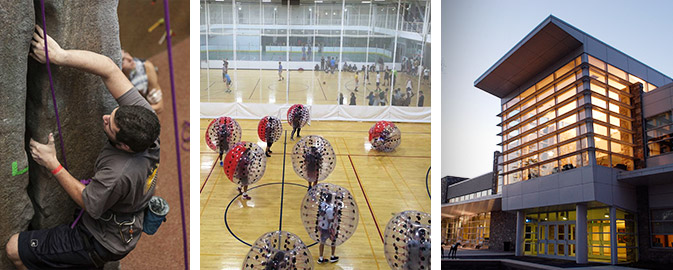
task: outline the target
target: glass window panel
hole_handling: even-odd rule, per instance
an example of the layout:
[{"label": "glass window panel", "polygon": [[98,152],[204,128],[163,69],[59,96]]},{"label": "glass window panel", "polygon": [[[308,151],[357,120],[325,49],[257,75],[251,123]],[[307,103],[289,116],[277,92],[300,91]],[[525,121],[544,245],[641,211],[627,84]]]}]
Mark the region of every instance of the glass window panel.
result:
[{"label": "glass window panel", "polygon": [[571,84],[575,81],[575,77],[573,76],[568,76],[568,77],[564,79],[560,82],[556,84],[556,89],[558,90],[562,89],[567,86]]},{"label": "glass window panel", "polygon": [[592,95],[591,98],[591,102],[592,104],[602,108],[607,109],[607,103],[606,101],[602,99]]},{"label": "glass window panel", "polygon": [[521,121],[523,122],[529,119],[535,115],[536,115],[536,111],[533,107],[533,109],[526,112],[521,116]]},{"label": "glass window panel", "polygon": [[609,151],[608,146],[608,141],[604,139],[598,137],[594,137],[595,143],[595,147],[602,150]]},{"label": "glass window panel", "polygon": [[525,144],[534,140],[537,138],[537,134],[536,132],[532,132],[532,133],[527,134],[522,137],[522,144]]},{"label": "glass window panel", "polygon": [[625,129],[631,129],[631,122],[628,120],[627,120],[613,116],[610,116],[610,124],[621,127]]},{"label": "glass window panel", "polygon": [[551,146],[556,143],[556,138],[557,137],[553,136],[546,139],[542,140],[538,143],[539,147],[539,149],[543,149],[547,147]]},{"label": "glass window panel", "polygon": [[611,138],[627,142],[632,143],[632,136],[630,133],[624,132],[614,128],[611,128],[610,131],[610,136]]},{"label": "glass window panel", "polygon": [[521,111],[525,111],[525,109],[529,108],[531,106],[536,102],[535,99],[536,98],[532,98],[521,105]]},{"label": "glass window panel", "polygon": [[657,88],[657,86],[648,83],[647,85],[648,89],[647,87],[648,91],[647,89],[648,92],[653,90]]},{"label": "glass window panel", "polygon": [[556,130],[556,123],[552,123],[546,126],[545,126],[538,130],[538,136],[541,137],[545,135],[550,134]]},{"label": "glass window panel", "polygon": [[527,97],[531,95],[531,94],[535,92],[535,86],[533,86],[531,87],[525,91],[519,96],[521,100],[523,100]]},{"label": "glass window panel", "polygon": [[624,80],[627,80],[627,76],[626,72],[625,72],[620,69],[608,64],[607,66],[608,70],[607,71],[612,74]]},{"label": "glass window panel", "polygon": [[620,94],[613,90],[609,90],[608,93],[609,98],[611,98],[611,99],[619,101],[620,99]]},{"label": "glass window panel", "polygon": [[596,161],[598,165],[605,166],[610,166],[610,163],[608,154],[604,152],[596,151]]},{"label": "glass window panel", "polygon": [[559,108],[558,109],[558,115],[560,116],[568,112],[577,108],[576,101],[573,101]]},{"label": "glass window panel", "polygon": [[555,73],[556,78],[559,78],[564,75],[575,67],[575,62],[573,61],[575,60],[571,61],[567,64],[557,70]]},{"label": "glass window panel", "polygon": [[573,124],[577,122],[577,114],[573,114],[569,116],[558,121],[558,128],[561,129],[565,127]]},{"label": "glass window panel", "polygon": [[611,142],[611,151],[614,153],[618,153],[623,155],[632,156],[633,156],[633,148],[630,146],[615,142]]},{"label": "glass window panel", "polygon": [[617,89],[622,90],[627,87],[627,86],[618,81],[617,79],[611,76],[609,76],[608,79],[608,85]]},{"label": "glass window panel", "polygon": [[516,103],[518,103],[520,99],[519,99],[518,95],[517,97],[515,97],[506,103],[506,107],[509,108],[513,107]]},{"label": "glass window panel", "polygon": [[550,148],[552,149],[549,149],[539,153],[540,161],[545,161],[556,157],[557,155],[557,150],[554,148]]},{"label": "glass window panel", "polygon": [[590,86],[590,89],[594,92],[604,95],[606,95],[606,89],[603,87],[593,82],[592,82]]},{"label": "glass window panel", "polygon": [[536,126],[536,121],[534,120],[532,121],[531,121],[525,124],[522,128],[522,133],[530,130],[536,127],[537,125]]},{"label": "glass window panel", "polygon": [[590,77],[594,79],[603,83],[607,82],[606,81],[605,73],[594,68],[590,68],[589,73]]},{"label": "glass window panel", "polygon": [[538,124],[541,125],[555,118],[556,115],[554,110],[552,110],[543,115],[538,119]]},{"label": "glass window panel", "polygon": [[559,136],[558,142],[560,143],[577,137],[577,128],[572,128],[568,130],[560,133]]},{"label": "glass window panel", "polygon": [[540,168],[540,175],[543,176],[558,172],[558,166],[556,161],[551,161],[553,162],[546,163],[541,165]]},{"label": "glass window panel", "polygon": [[[543,79],[535,85],[537,89],[542,89],[554,80],[553,75],[554,74],[550,74],[550,75]],[[539,98],[538,99],[539,101]]]},{"label": "glass window panel", "polygon": [[575,95],[576,93],[576,88],[572,88],[565,91],[556,98],[557,100],[557,104],[558,104],[564,101],[570,97]]},{"label": "glass window panel", "polygon": [[590,64],[595,66],[601,69],[605,70],[605,64],[604,62],[593,57],[591,55],[587,55],[588,57],[588,61]]},{"label": "glass window panel", "polygon": [[515,118],[511,120],[509,121],[511,122],[508,122],[505,128],[505,129],[509,129],[519,124],[520,122],[519,123],[519,118]]},{"label": "glass window panel", "polygon": [[[673,221],[673,209],[660,209],[658,210],[652,210],[652,216],[651,218],[654,222],[654,220],[659,221]],[[668,233],[673,234],[673,230],[670,231],[666,233]]]},{"label": "glass window panel", "polygon": [[619,156],[614,155],[610,155],[612,156],[612,166],[619,169],[628,170],[628,171],[633,170],[633,160],[628,158],[623,158]]},{"label": "glass window panel", "polygon": [[673,123],[672,119],[672,115],[670,111],[648,118],[646,121],[646,129],[649,129],[666,125]]},{"label": "glass window panel", "polygon": [[515,140],[507,144],[508,148],[509,149],[513,149],[513,148],[518,146],[520,145],[520,141],[518,140],[519,139]]},{"label": "glass window panel", "polygon": [[545,110],[552,107],[553,106],[555,102],[554,99],[552,99],[547,102],[546,102],[542,105],[538,107],[538,113],[542,113]]},{"label": "glass window panel", "polygon": [[507,134],[507,135],[505,139],[507,140],[515,137],[519,135],[519,131],[520,130],[516,129],[514,130]]},{"label": "glass window panel", "polygon": [[607,116],[606,114],[595,109],[592,110],[592,115],[593,119],[599,120],[605,122],[607,122]]},{"label": "glass window panel", "polygon": [[515,115],[519,113],[520,112],[519,107],[516,107],[516,108],[509,112],[508,114],[508,118],[510,118]]},{"label": "glass window panel", "polygon": [[522,154],[525,155],[537,151],[537,143],[535,143],[523,147],[522,150]]},{"label": "glass window panel", "polygon": [[597,134],[602,135],[607,137],[608,135],[607,131],[607,127],[604,126],[596,123],[593,123],[593,125],[594,133]]},{"label": "glass window panel", "polygon": [[580,149],[581,148],[581,144],[580,141],[576,141],[572,142],[559,146],[559,156],[565,155],[576,151]]},{"label": "glass window panel", "polygon": [[569,157],[561,159],[559,164],[562,171],[564,171],[579,167],[581,166],[581,156],[579,155],[574,155]]}]

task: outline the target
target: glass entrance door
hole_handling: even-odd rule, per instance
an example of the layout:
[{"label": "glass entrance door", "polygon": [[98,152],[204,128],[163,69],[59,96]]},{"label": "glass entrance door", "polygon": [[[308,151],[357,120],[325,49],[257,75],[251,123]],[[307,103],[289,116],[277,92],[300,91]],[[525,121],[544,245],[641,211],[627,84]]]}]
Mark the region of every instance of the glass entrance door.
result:
[{"label": "glass entrance door", "polygon": [[574,222],[562,221],[564,222],[544,222],[540,223],[539,228],[540,235],[539,246],[540,248],[538,254],[539,256],[554,257],[565,259],[569,259],[575,256],[575,226]]}]

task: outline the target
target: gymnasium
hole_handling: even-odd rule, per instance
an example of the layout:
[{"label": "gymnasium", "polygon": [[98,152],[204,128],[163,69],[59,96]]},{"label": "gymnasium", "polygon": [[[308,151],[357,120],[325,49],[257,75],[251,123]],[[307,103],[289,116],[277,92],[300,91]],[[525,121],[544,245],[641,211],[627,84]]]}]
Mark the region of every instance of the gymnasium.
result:
[{"label": "gymnasium", "polygon": [[[200,269],[263,269],[271,264],[271,253],[265,262],[252,266],[251,247],[257,245],[267,233],[279,231],[292,233],[307,249],[308,265],[316,269],[403,269],[416,261],[412,257],[396,262],[386,258],[392,252],[383,242],[393,234],[385,232],[390,221],[404,220],[402,212],[413,213],[428,228],[416,231],[424,240],[420,242],[406,241],[404,247],[415,247],[429,266],[430,218],[421,214],[430,212],[431,91],[430,82],[431,50],[430,1],[362,1],[342,0],[338,1],[208,0],[200,2],[200,257]],[[325,262],[319,263],[320,245],[303,222],[309,184],[300,174],[296,164],[310,164],[296,151],[308,151],[302,145],[310,140],[325,141],[323,159],[334,160],[324,179],[318,177],[316,188],[334,185],[346,190],[356,206],[343,209],[355,209],[354,224],[342,224],[336,233],[342,237],[350,227],[353,233],[336,245],[336,259],[332,260],[330,246],[324,248]],[[251,153],[266,148],[270,137],[264,137],[264,124],[272,120],[282,123],[272,128],[279,135],[269,149],[271,153],[255,155],[265,164],[260,179],[239,191],[235,180],[240,171],[227,171],[234,151],[241,149],[243,144],[217,144],[216,123],[225,123],[227,139],[237,137]],[[303,109],[302,126],[297,126],[295,109]],[[395,141],[390,144],[380,133],[390,135]],[[292,126],[302,128],[295,134]],[[379,132],[382,127],[392,132]]]}]

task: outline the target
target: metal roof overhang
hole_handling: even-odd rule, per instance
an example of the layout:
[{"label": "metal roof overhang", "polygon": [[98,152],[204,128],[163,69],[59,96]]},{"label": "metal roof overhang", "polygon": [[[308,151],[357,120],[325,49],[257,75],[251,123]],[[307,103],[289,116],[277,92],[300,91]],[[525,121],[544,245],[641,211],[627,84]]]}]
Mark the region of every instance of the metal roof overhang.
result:
[{"label": "metal roof overhang", "polygon": [[584,44],[556,24],[558,19],[550,16],[537,27],[488,70],[475,81],[474,86],[500,98],[504,98],[537,75],[542,71],[555,63],[574,50]]},{"label": "metal roof overhang", "polygon": [[643,186],[641,185],[652,186],[656,185],[667,184],[673,182],[673,164],[664,165],[655,167],[647,168],[631,171],[625,171],[620,173],[617,177],[619,181],[634,185],[635,186]]},{"label": "metal roof overhang", "polygon": [[500,211],[502,208],[502,203],[501,194],[496,194],[477,199],[477,200],[458,203],[454,203],[446,204],[442,205],[442,217],[455,218],[466,215],[467,216],[475,215],[481,213],[495,211]]}]

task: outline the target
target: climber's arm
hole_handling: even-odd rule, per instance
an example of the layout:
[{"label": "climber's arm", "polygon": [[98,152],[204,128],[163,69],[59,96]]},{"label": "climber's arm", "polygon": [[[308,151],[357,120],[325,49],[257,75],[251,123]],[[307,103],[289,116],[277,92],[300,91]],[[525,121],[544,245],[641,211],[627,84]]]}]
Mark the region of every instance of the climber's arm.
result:
[{"label": "climber's arm", "polygon": [[[72,67],[100,76],[111,94],[116,99],[121,96],[129,90],[133,88],[133,84],[129,81],[118,66],[108,57],[94,52],[79,50],[64,50],[51,37],[47,36],[47,43],[50,63],[59,65]],[[32,46],[30,55],[36,60],[41,63],[46,63],[46,56],[42,29],[37,24],[33,35]]]},{"label": "climber's arm", "polygon": [[43,166],[53,173],[55,178],[77,205],[84,209],[85,209],[83,201],[82,193],[85,187],[86,186],[76,179],[64,168],[58,169],[61,165],[56,156],[56,150],[55,150],[53,134],[49,134],[48,144],[42,144],[35,141],[31,138],[30,143],[30,150],[32,158],[40,165]]}]

